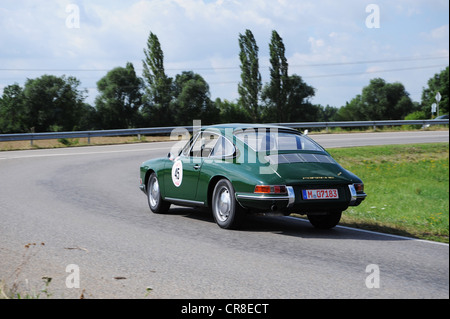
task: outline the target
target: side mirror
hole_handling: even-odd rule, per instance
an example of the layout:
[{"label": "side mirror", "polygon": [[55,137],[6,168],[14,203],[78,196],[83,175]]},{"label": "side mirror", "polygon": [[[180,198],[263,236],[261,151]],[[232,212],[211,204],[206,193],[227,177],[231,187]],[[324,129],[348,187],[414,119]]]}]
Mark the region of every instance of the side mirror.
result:
[{"label": "side mirror", "polygon": [[167,156],[170,161],[173,161],[174,159],[174,157],[172,153],[170,151]]}]

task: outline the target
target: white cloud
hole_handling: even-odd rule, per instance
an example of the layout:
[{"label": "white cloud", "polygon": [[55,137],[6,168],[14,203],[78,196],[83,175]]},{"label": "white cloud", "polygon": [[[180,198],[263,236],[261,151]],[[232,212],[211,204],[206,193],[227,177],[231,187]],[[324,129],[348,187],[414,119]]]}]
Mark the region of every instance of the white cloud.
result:
[{"label": "white cloud", "polygon": [[313,37],[309,37],[308,42],[310,43],[311,47],[311,51],[315,53],[316,52],[322,47],[324,47],[325,44],[323,39],[316,39]]},{"label": "white cloud", "polygon": [[442,40],[448,40],[449,36],[449,23],[438,28],[432,30],[431,32],[431,36],[433,39]]}]

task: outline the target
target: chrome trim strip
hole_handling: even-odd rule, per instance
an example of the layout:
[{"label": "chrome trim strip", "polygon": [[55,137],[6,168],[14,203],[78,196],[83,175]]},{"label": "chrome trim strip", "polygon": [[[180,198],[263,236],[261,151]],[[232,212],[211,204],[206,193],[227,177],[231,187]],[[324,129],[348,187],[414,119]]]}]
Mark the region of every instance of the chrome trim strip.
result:
[{"label": "chrome trim strip", "polygon": [[247,199],[266,200],[288,200],[291,198],[288,196],[270,196],[253,194],[249,193],[250,194],[236,194],[236,197],[242,199]]},{"label": "chrome trim strip", "polygon": [[165,200],[175,204],[185,205],[190,206],[194,205],[195,206],[205,206],[205,204],[204,202],[188,200],[172,198],[168,197],[165,197]]},{"label": "chrome trim strip", "polygon": [[243,199],[262,200],[288,200],[288,203],[287,208],[288,208],[292,207],[295,202],[295,195],[294,190],[292,186],[287,186],[288,195],[282,196],[277,196],[260,194],[248,193],[240,194],[236,194],[236,199]]}]

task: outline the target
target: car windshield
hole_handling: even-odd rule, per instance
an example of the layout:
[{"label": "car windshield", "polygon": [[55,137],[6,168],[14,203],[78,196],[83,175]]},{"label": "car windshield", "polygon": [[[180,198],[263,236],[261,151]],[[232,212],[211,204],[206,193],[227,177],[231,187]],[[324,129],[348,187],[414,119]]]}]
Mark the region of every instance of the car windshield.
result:
[{"label": "car windshield", "polygon": [[298,134],[282,131],[275,129],[265,130],[267,129],[256,129],[258,130],[248,129],[244,131],[236,133],[236,137],[245,143],[250,147],[256,151],[288,151],[305,150],[322,151],[322,148],[308,138]]}]

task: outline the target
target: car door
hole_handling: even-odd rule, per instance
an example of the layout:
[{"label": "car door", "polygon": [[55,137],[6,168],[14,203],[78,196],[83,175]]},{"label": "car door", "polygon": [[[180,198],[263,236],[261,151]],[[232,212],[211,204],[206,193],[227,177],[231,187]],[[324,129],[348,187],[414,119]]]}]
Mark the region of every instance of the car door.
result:
[{"label": "car door", "polygon": [[165,184],[166,186],[166,197],[189,201],[194,201],[196,197],[199,176],[205,158],[208,158],[219,136],[215,134],[200,132],[192,141],[192,146],[186,147],[184,148],[179,157],[173,160],[172,168],[167,172]]}]

